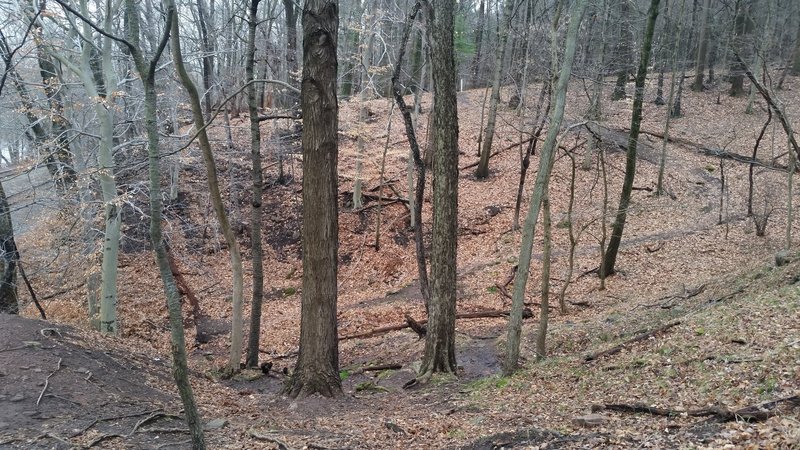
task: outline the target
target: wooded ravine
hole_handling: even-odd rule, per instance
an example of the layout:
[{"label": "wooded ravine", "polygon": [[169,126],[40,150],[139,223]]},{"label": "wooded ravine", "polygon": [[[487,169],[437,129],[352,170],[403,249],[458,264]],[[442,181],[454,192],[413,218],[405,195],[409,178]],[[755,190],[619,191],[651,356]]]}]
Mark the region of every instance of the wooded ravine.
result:
[{"label": "wooded ravine", "polygon": [[784,0],[575,0],[354,2],[349,0],[133,1],[54,0],[45,3],[0,2],[0,324],[0,448],[302,449],[389,448],[693,448],[800,449],[800,255],[795,207],[800,99],[800,3]]}]

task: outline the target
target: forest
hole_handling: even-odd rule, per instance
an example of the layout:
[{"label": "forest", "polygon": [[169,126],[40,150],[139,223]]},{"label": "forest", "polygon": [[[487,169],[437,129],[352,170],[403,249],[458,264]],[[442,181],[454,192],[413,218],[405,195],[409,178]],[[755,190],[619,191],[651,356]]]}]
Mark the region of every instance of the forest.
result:
[{"label": "forest", "polygon": [[794,187],[800,152],[800,2],[793,0],[303,0],[0,0],[0,442],[0,449],[185,448],[198,449],[499,448],[798,448],[800,441],[800,258]]}]

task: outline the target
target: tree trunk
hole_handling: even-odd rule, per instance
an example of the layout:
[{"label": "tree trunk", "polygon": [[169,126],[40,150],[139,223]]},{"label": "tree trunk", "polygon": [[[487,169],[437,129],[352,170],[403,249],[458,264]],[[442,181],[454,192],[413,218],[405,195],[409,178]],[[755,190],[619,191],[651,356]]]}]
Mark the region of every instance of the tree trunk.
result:
[{"label": "tree trunk", "polygon": [[[394,91],[394,98],[402,115],[412,159],[417,173],[417,182],[415,187],[413,200],[408,202],[411,209],[411,223],[414,228],[414,241],[417,263],[417,274],[419,281],[420,292],[425,303],[425,312],[429,311],[431,295],[430,286],[428,279],[428,269],[425,257],[425,243],[423,238],[422,209],[425,198],[425,179],[426,167],[421,155],[415,129],[416,125],[403,97],[403,88],[400,82],[400,73],[403,66],[403,59],[413,23],[422,5],[418,2],[414,4],[403,32],[392,77],[392,87]],[[415,95],[415,108],[417,108],[420,94]]]},{"label": "tree trunk", "polygon": [[245,67],[246,79],[250,84],[247,89],[247,95],[251,137],[252,191],[251,208],[251,240],[253,287],[251,313],[246,362],[246,367],[258,367],[261,319],[264,285],[262,240],[261,236],[263,176],[262,172],[260,147],[261,143],[260,127],[258,117],[258,101],[256,84],[251,82],[255,79],[254,68],[255,64],[256,38],[256,29],[258,21],[258,7],[261,0],[251,0],[249,7],[248,26],[248,36]]},{"label": "tree trunk", "polygon": [[542,289],[540,307],[539,328],[536,343],[537,360],[546,358],[546,338],[548,326],[549,312],[549,298],[550,278],[551,256],[552,243],[551,240],[551,220],[549,196],[546,191],[542,200],[543,218],[543,232],[544,236],[542,269],[541,274],[541,283]]},{"label": "tree trunk", "polygon": [[704,0],[702,14],[700,35],[696,60],[695,67],[695,75],[694,80],[691,86],[691,91],[700,91],[704,90],[704,77],[707,58],[709,39],[709,23],[708,15],[709,17],[710,0]]},{"label": "tree trunk", "polygon": [[[683,20],[685,0],[682,0],[678,18],[677,34],[673,43],[672,55],[669,60],[671,76],[668,96],[667,105],[674,105],[674,109],[669,107],[667,109],[664,125],[664,133],[665,139],[662,140],[662,149],[659,162],[659,166],[656,190],[656,196],[663,196],[663,189],[665,169],[668,138],[670,129],[671,120],[674,110],[680,108],[679,98],[675,100],[676,82],[677,57],[680,47],[680,43],[683,32]],[[708,0],[706,0],[706,8],[708,5]]]},{"label": "tree trunk", "polygon": [[472,64],[472,75],[471,86],[474,88],[479,86],[480,78],[481,59],[482,55],[483,34],[485,25],[485,0],[481,0],[478,12],[478,21],[475,33],[475,53]]},{"label": "tree trunk", "polygon": [[636,153],[639,133],[642,117],[642,108],[644,93],[644,88],[650,56],[655,25],[659,10],[659,0],[651,0],[641,56],[637,73],[631,124],[631,130],[628,141],[628,146],[626,154],[626,169],[621,196],[609,244],[604,256],[604,262],[602,270],[604,277],[614,273],[616,260],[627,216],[635,176],[636,164]]},{"label": "tree trunk", "polygon": [[[105,234],[103,248],[101,279],[100,325],[100,332],[110,334],[119,334],[117,318],[117,277],[122,205],[117,198],[117,189],[115,174],[115,164],[113,156],[114,136],[114,99],[99,93],[91,78],[84,75],[84,84],[90,92],[89,96],[96,99],[100,95],[104,96],[104,102],[96,101],[95,107],[100,123],[101,138],[98,150],[98,173],[104,205]],[[114,87],[116,83],[112,61],[112,43],[110,38],[104,36],[102,47],[102,76],[105,86]],[[112,21],[115,14],[110,1],[106,2],[105,29],[112,30]],[[84,43],[82,63],[84,74],[89,68],[89,52],[92,46]],[[90,26],[84,25],[84,35],[91,36]]]},{"label": "tree trunk", "polygon": [[[297,85],[296,76],[298,71],[297,50],[297,17],[294,0],[283,0],[285,18],[286,22],[286,51],[287,73],[286,81],[293,86]],[[296,93],[288,92],[286,95],[286,107],[292,107],[298,101]]]},{"label": "tree trunk", "polygon": [[183,323],[179,292],[170,268],[161,228],[162,213],[159,141],[157,118],[157,93],[155,87],[155,74],[158,62],[169,37],[172,21],[176,19],[174,5],[168,5],[167,18],[163,36],[152,60],[146,64],[139,47],[139,12],[135,0],[125,0],[125,13],[128,24],[128,38],[132,45],[122,49],[130,51],[144,88],[145,125],[147,134],[150,219],[150,236],[165,292],[171,333],[173,367],[172,371],[184,408],[185,419],[190,431],[193,449],[202,450],[206,449],[202,424],[189,379]]},{"label": "tree trunk", "polygon": [[[734,21],[734,37],[731,45],[735,52],[743,56],[749,55],[750,47],[750,41],[754,25],[751,14],[752,6],[752,0],[736,0],[736,13]],[[730,73],[731,86],[729,92],[731,96],[740,96],[744,94],[744,75],[745,67],[744,63],[735,59],[731,62]]]},{"label": "tree trunk", "polygon": [[196,0],[196,4],[198,13],[198,20],[202,57],[202,76],[204,92],[203,99],[203,111],[207,120],[210,116],[213,103],[213,97],[212,93],[213,89],[214,56],[213,40],[209,38],[206,22],[209,18],[205,10],[205,0]]},{"label": "tree trunk", "polygon": [[342,392],[338,369],[337,307],[338,233],[338,179],[337,168],[338,146],[337,60],[338,4],[336,0],[306,0],[303,12],[303,69],[301,99],[304,123],[302,138],[303,158],[303,227],[302,234],[303,268],[300,345],[297,363],[284,391],[291,397],[305,396],[316,393],[329,397],[338,396]]},{"label": "tree trunk", "polygon": [[0,238],[2,253],[0,260],[0,313],[15,314],[19,313],[16,283],[16,271],[18,256],[17,248],[15,244],[13,228],[8,201],[1,182],[0,182]]},{"label": "tree trunk", "polygon": [[[577,37],[587,0],[577,0],[570,13],[570,23],[566,38],[563,62],[553,94],[554,103],[547,135],[540,155],[539,168],[524,225],[523,230],[518,269],[515,277],[511,311],[508,328],[507,351],[503,370],[506,375],[516,371],[519,358],[521,332],[526,286],[529,275],[535,229],[543,198],[548,187],[558,136],[565,110],[567,89],[572,70],[577,44]],[[552,46],[557,47],[558,43],[553,38]]]},{"label": "tree trunk", "polygon": [[621,0],[619,18],[620,21],[616,45],[614,51],[614,63],[617,69],[617,77],[614,89],[612,93],[611,99],[615,101],[626,98],[626,86],[630,70],[629,65],[633,56],[631,49],[633,38],[631,28],[631,9],[629,4],[629,0]]},{"label": "tree trunk", "polygon": [[362,15],[361,32],[362,43],[359,47],[360,59],[359,69],[360,77],[359,85],[360,89],[359,96],[359,109],[358,120],[357,143],[356,171],[353,190],[353,209],[356,210],[363,208],[362,183],[363,160],[365,153],[365,144],[366,122],[368,113],[366,104],[369,75],[369,71],[372,47],[372,33],[367,34],[367,17],[366,13]]},{"label": "tree trunk", "polygon": [[493,82],[486,128],[481,151],[480,160],[476,173],[477,179],[484,179],[488,177],[489,171],[489,160],[491,152],[496,123],[497,109],[500,98],[500,91],[502,79],[504,56],[509,33],[510,23],[514,4],[514,0],[504,0],[503,16],[498,33],[498,40],[493,78]]},{"label": "tree trunk", "polygon": [[796,36],[791,66],[791,74],[795,76],[800,75],[800,29],[798,29],[797,38]]},{"label": "tree trunk", "polygon": [[57,188],[63,193],[73,186],[77,178],[72,161],[72,154],[70,148],[70,137],[68,131],[71,126],[64,113],[63,92],[58,70],[52,59],[51,50],[43,39],[43,28],[39,18],[35,17],[31,6],[25,6],[25,12],[32,24],[32,31],[38,54],[38,65],[50,109],[51,125],[50,135],[45,148],[46,165]]},{"label": "tree trunk", "polygon": [[[220,191],[216,167],[210,142],[207,133],[199,95],[193,81],[186,70],[183,60],[180,39],[179,21],[175,20],[172,24],[171,50],[174,64],[180,79],[189,97],[192,109],[194,125],[198,131],[198,141],[204,160],[211,202],[230,253],[233,286],[232,303],[231,347],[227,370],[231,373],[239,370],[242,355],[243,335],[243,273],[241,257],[239,246],[226,214]],[[174,5],[174,0],[168,0],[168,5]]]},{"label": "tree trunk", "polygon": [[420,369],[421,379],[426,379],[436,372],[455,373],[457,369],[455,355],[455,332],[457,245],[458,167],[458,123],[456,89],[456,68],[454,54],[454,40],[455,0],[438,0],[432,4],[429,25],[429,39],[431,43],[434,99],[433,224],[431,263],[431,300],[424,355]]}]

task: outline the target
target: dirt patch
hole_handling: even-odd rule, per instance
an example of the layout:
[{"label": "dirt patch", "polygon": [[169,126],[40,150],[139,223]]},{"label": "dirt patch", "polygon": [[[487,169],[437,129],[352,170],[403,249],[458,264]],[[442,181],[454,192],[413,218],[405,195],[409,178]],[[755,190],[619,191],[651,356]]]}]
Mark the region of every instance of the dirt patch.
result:
[{"label": "dirt patch", "polygon": [[[92,349],[80,335],[69,327],[8,315],[0,315],[0,380],[0,448],[65,448],[88,444],[105,435],[125,435],[124,444],[135,449],[152,442],[168,443],[185,441],[189,436],[180,431],[186,428],[180,417],[167,414],[180,409],[176,396],[153,386],[167,382],[168,366],[159,359]],[[176,429],[168,434],[150,431],[152,427]],[[120,445],[120,441],[110,437],[104,442],[113,446]],[[138,422],[150,418],[143,423],[132,433]]]}]

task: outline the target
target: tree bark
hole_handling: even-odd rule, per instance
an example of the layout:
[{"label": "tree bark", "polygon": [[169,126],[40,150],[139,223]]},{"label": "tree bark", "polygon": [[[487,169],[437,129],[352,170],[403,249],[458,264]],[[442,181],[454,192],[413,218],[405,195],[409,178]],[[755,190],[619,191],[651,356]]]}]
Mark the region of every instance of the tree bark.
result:
[{"label": "tree bark", "polygon": [[125,0],[125,13],[128,25],[127,29],[129,42],[125,42],[123,48],[131,53],[144,88],[145,126],[147,136],[150,219],[150,236],[159,270],[164,287],[171,333],[173,367],[172,371],[184,408],[185,419],[191,434],[192,448],[198,450],[206,449],[202,423],[188,376],[188,368],[180,296],[171,271],[165,245],[163,240],[161,224],[162,217],[160,156],[157,117],[157,93],[155,87],[155,74],[158,62],[168,40],[172,21],[176,19],[174,5],[169,5],[164,33],[151,61],[146,62],[139,47],[139,12],[135,0]]},{"label": "tree bark", "polygon": [[700,91],[704,90],[704,78],[708,52],[709,36],[708,15],[709,17],[710,0],[704,0],[703,7],[701,29],[695,66],[695,75],[694,80],[691,86],[691,91]]},{"label": "tree bark", "polygon": [[502,19],[498,33],[498,40],[496,52],[495,66],[493,76],[487,123],[481,151],[480,160],[476,174],[477,179],[484,179],[488,177],[489,171],[489,162],[495,130],[498,104],[500,100],[500,92],[503,70],[503,63],[509,32],[511,17],[513,10],[514,0],[505,0]]},{"label": "tree bark", "polygon": [[[539,168],[524,225],[519,260],[519,267],[515,277],[511,311],[508,328],[507,351],[503,370],[505,374],[513,373],[517,368],[519,357],[521,332],[526,286],[529,275],[535,229],[545,193],[547,191],[560,127],[563,119],[568,85],[576,52],[578,32],[588,0],[577,0],[570,13],[570,22],[565,44],[563,62],[553,94],[554,103],[547,135],[540,156]],[[557,46],[555,38],[550,45]]]},{"label": "tree bark", "polygon": [[261,319],[264,287],[263,260],[263,252],[261,238],[263,176],[262,171],[260,146],[261,140],[258,112],[258,103],[256,83],[251,82],[255,79],[254,69],[256,45],[255,45],[259,0],[251,0],[249,7],[248,26],[248,36],[245,67],[246,79],[250,83],[247,89],[247,95],[250,125],[251,139],[252,188],[251,211],[251,225],[250,229],[251,239],[253,285],[251,313],[246,362],[247,367],[258,367]]},{"label": "tree bark", "polygon": [[[179,21],[173,20],[172,27],[171,51],[175,67],[182,84],[187,92],[192,109],[194,125],[198,131],[198,141],[204,160],[211,202],[230,253],[233,288],[232,297],[231,346],[227,370],[232,373],[239,370],[242,355],[243,335],[243,273],[241,256],[238,243],[227,216],[221,196],[216,167],[210,142],[206,130],[206,126],[199,95],[195,85],[185,68],[181,49]],[[167,0],[168,4],[174,6],[174,0]]]},{"label": "tree bark", "polygon": [[615,101],[626,98],[626,86],[630,70],[629,66],[632,55],[631,47],[633,39],[631,28],[631,10],[629,0],[620,0],[619,27],[617,35],[617,40],[614,51],[614,63],[617,69],[617,77],[614,89],[612,93],[611,99]]},{"label": "tree bark", "polygon": [[[752,0],[736,0],[736,10],[734,22],[734,36],[731,45],[735,52],[741,54],[749,55],[750,39],[754,25],[751,14],[752,6]],[[729,92],[731,96],[740,96],[744,94],[744,78],[745,64],[735,59],[731,62],[730,73],[731,86]]]},{"label": "tree bark", "polygon": [[545,191],[542,201],[543,215],[543,232],[544,236],[543,253],[543,259],[541,275],[541,283],[542,289],[540,307],[539,328],[537,336],[536,345],[537,359],[542,359],[546,358],[546,339],[549,317],[549,298],[550,278],[551,256],[552,243],[551,238],[551,218],[549,196]]},{"label": "tree bark", "polygon": [[[284,10],[286,25],[286,53],[287,71],[286,82],[296,87],[296,75],[298,71],[297,50],[297,14],[295,9],[294,0],[283,0]],[[287,101],[285,106],[292,108],[298,99],[296,94],[292,92],[287,92],[286,97]]]},{"label": "tree bark", "polygon": [[8,201],[1,182],[0,182],[0,238],[2,254],[0,261],[0,313],[14,314],[18,314],[19,310],[17,294],[16,273],[18,254],[14,238],[13,228]]},{"label": "tree bark", "polygon": [[413,7],[409,15],[401,41],[392,79],[394,97],[402,115],[413,161],[417,177],[414,196],[414,200],[409,202],[412,213],[412,224],[414,231],[416,258],[419,284],[426,310],[429,311],[430,300],[431,296],[428,275],[422,223],[422,210],[424,203],[424,192],[426,180],[426,166],[422,158],[415,130],[415,125],[408,107],[405,102],[400,79],[406,44],[409,38],[413,23],[422,5],[418,1]]},{"label": "tree bark", "polygon": [[604,277],[614,273],[617,256],[621,241],[631,197],[636,168],[636,152],[642,116],[642,108],[644,93],[644,88],[650,56],[655,25],[659,10],[659,0],[651,0],[641,56],[637,73],[631,124],[631,131],[629,135],[626,157],[626,166],[624,182],[618,209],[613,226],[610,240],[604,256],[604,263],[601,270]]},{"label": "tree bark", "polygon": [[64,106],[61,83],[58,69],[53,61],[51,50],[43,38],[43,30],[41,19],[36,17],[31,6],[23,6],[27,17],[31,20],[34,39],[38,55],[38,65],[50,109],[51,123],[50,135],[45,144],[46,165],[57,188],[64,193],[75,184],[77,177],[73,165],[68,130],[71,126],[64,113]]},{"label": "tree bark", "polygon": [[304,128],[302,136],[303,160],[303,228],[302,232],[303,272],[301,311],[300,346],[297,363],[284,392],[292,397],[305,396],[316,393],[329,397],[341,395],[341,382],[338,371],[337,302],[338,241],[338,175],[337,168],[338,146],[337,60],[338,4],[336,0],[306,0],[303,12],[303,68],[301,94]]},{"label": "tree bark", "polygon": [[455,356],[456,280],[458,181],[458,134],[459,130],[456,93],[456,68],[454,54],[454,40],[455,0],[436,0],[431,6],[429,28],[429,39],[431,43],[434,99],[433,218],[433,229],[431,263],[431,302],[429,310],[429,321],[424,354],[419,377],[424,380],[436,372],[455,373],[457,369]]},{"label": "tree bark", "polygon": [[475,53],[472,64],[472,75],[471,86],[474,88],[479,86],[482,51],[483,37],[485,18],[485,4],[486,0],[481,0],[478,13],[478,20],[475,37]]}]

